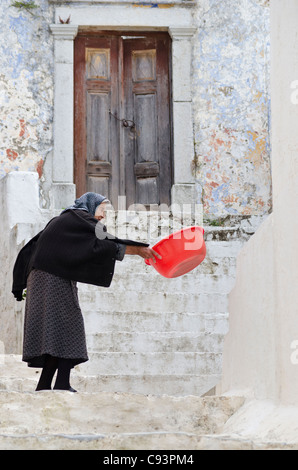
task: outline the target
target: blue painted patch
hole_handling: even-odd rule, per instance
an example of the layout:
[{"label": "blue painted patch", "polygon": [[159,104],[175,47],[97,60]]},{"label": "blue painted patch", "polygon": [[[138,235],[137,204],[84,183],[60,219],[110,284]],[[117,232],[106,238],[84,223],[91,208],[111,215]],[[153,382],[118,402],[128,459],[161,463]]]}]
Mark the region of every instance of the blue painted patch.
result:
[{"label": "blue painted patch", "polygon": [[158,3],[144,2],[139,2],[137,3],[133,3],[134,6],[137,6],[135,5],[139,6],[139,5],[143,6],[147,6],[151,8],[158,8]]},{"label": "blue painted patch", "polygon": [[223,197],[227,197],[229,194],[229,186],[227,183],[223,183],[212,191],[212,195],[213,197],[214,203],[218,203],[221,202],[221,198]]},{"label": "blue painted patch", "polygon": [[31,24],[28,20],[28,19],[24,17],[23,17],[21,13],[17,18],[13,17],[9,17],[9,19],[10,29],[16,33],[18,37],[18,40],[23,50],[30,51],[32,50],[32,33]]},{"label": "blue painted patch", "polygon": [[225,210],[228,214],[235,215],[239,215],[238,211],[235,209],[231,207],[227,206],[225,206]]}]

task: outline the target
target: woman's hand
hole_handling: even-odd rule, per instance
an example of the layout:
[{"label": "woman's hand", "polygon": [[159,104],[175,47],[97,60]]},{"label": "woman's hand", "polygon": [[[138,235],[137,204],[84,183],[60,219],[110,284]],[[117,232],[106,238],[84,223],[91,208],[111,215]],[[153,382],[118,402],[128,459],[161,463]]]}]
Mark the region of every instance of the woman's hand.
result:
[{"label": "woman's hand", "polygon": [[155,251],[151,248],[147,247],[131,246],[127,246],[126,249],[126,254],[137,255],[143,258],[144,259],[152,259],[154,263],[155,261],[156,263],[156,258],[161,259],[162,259],[162,256],[160,255]]}]

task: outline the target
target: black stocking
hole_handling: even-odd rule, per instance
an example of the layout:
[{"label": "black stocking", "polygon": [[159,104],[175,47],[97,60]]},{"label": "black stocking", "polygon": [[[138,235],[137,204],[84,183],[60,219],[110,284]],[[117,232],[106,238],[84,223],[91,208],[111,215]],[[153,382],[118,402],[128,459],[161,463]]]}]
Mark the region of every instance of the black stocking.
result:
[{"label": "black stocking", "polygon": [[56,381],[54,387],[55,390],[66,390],[74,392],[77,392],[70,385],[70,374],[72,366],[72,360],[68,359],[61,359],[60,357],[58,364],[58,371]]},{"label": "black stocking", "polygon": [[36,391],[45,390],[51,390],[51,385],[53,378],[58,366],[58,358],[48,355],[46,355],[45,362],[41,375],[40,379],[37,386]]}]

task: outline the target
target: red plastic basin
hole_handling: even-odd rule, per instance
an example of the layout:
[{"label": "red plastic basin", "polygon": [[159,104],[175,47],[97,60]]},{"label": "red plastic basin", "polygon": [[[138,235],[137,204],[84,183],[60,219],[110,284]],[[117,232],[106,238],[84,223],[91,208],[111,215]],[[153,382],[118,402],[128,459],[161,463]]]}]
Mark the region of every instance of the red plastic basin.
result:
[{"label": "red plastic basin", "polygon": [[201,227],[195,226],[185,228],[176,232],[161,240],[151,248],[162,256],[162,259],[156,258],[156,263],[152,260],[145,260],[146,265],[151,265],[163,276],[167,278],[174,278],[186,274],[198,266],[204,259],[206,255],[206,247],[203,235],[205,230]]}]

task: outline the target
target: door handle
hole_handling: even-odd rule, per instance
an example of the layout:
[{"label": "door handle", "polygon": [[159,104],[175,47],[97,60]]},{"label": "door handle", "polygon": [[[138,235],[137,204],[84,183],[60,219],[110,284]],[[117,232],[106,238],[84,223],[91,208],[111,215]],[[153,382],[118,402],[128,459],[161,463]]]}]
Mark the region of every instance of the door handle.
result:
[{"label": "door handle", "polygon": [[135,123],[133,120],[131,120],[123,118],[124,119],[119,118],[115,115],[109,110],[109,114],[113,116],[116,120],[121,121],[123,126],[127,128],[129,127],[131,131],[135,131],[136,128]]}]

